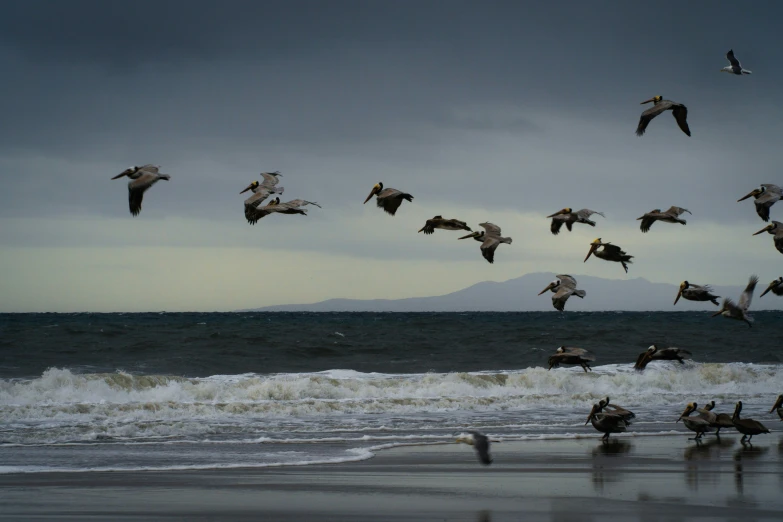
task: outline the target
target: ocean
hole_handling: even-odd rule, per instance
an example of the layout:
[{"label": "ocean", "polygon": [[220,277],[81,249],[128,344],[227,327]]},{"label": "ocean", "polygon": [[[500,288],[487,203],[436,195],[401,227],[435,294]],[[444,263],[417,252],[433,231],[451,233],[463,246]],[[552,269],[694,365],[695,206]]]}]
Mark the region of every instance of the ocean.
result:
[{"label": "ocean", "polygon": [[[754,327],[721,318],[710,318],[711,307],[700,313],[272,313],[0,314],[0,473],[61,471],[174,470],[301,465],[355,461],[370,458],[381,449],[399,445],[447,443],[469,428],[486,432],[494,441],[601,436],[585,421],[592,405],[605,395],[638,415],[628,432],[638,437],[685,431],[676,420],[688,401],[717,403],[716,411],[731,413],[737,400],[743,400],[743,416],[776,421],[767,412],[783,389],[780,336],[783,312],[756,312]],[[596,354],[592,373],[568,366],[547,371],[547,357],[560,345],[579,346]],[[633,370],[635,358],[652,343],[689,349],[693,362],[652,362],[642,374]]]}]

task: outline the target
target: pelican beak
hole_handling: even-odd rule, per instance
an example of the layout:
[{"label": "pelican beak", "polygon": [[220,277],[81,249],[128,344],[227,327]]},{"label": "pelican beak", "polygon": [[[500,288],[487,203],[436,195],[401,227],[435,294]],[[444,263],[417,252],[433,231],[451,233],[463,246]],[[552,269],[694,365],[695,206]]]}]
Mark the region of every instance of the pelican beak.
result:
[{"label": "pelican beak", "polygon": [[676,305],[682,294],[682,289],[680,289],[673,304]]},{"label": "pelican beak", "polygon": [[379,189],[378,185],[375,185],[368,196],[367,197],[364,202],[365,205],[371,198],[374,195],[379,191]]},{"label": "pelican beak", "polygon": [[754,196],[759,192],[757,191],[759,190],[755,189],[743,197],[737,200],[737,202],[739,202],[749,198],[752,196]]},{"label": "pelican beak", "polygon": [[597,249],[598,245],[599,244],[592,244],[590,249],[588,253],[583,262],[586,262],[596,249]]},{"label": "pelican beak", "polygon": [[552,283],[550,283],[545,289],[538,293],[539,296],[548,291],[549,290],[554,287],[554,284]]},{"label": "pelican beak", "polygon": [[460,240],[470,238],[475,237],[479,234],[477,232],[473,232],[473,233],[457,238]]},{"label": "pelican beak", "polygon": [[248,191],[249,189],[250,191],[253,187],[253,185],[251,184],[242,191],[239,193],[241,194]]},{"label": "pelican beak", "polygon": [[764,232],[765,232],[770,229],[770,226],[766,226],[768,227],[765,227],[759,231],[751,235],[754,235],[752,236],[758,235]]},{"label": "pelican beak", "polygon": [[759,297],[762,297],[769,292],[772,287],[772,285],[770,285],[761,293]]},{"label": "pelican beak", "polygon": [[652,99],[649,99],[640,103],[640,104],[644,104],[654,102],[655,100],[655,98],[650,98]]},{"label": "pelican beak", "polygon": [[711,317],[715,317],[722,314],[723,310],[722,309],[717,312],[711,315]]},{"label": "pelican beak", "polygon": [[770,413],[771,413],[776,409],[779,407],[783,406],[783,395],[782,395],[778,397],[775,403],[769,412]]},{"label": "pelican beak", "polygon": [[426,227],[427,226],[423,227],[417,231],[420,233],[426,228]]},{"label": "pelican beak", "polygon": [[598,409],[598,408],[595,404],[592,408],[590,413],[585,423],[586,426],[594,416]]},{"label": "pelican beak", "polygon": [[561,210],[553,214],[547,216],[547,218],[551,218],[556,216],[558,215],[567,214],[566,209],[561,209]]},{"label": "pelican beak", "polygon": [[683,417],[687,416],[692,410],[692,404],[688,404],[685,409],[681,415],[677,420],[676,423],[680,421],[682,418]]},{"label": "pelican beak", "polygon": [[111,178],[113,180],[120,178],[129,174],[130,173],[130,169],[127,170]]}]

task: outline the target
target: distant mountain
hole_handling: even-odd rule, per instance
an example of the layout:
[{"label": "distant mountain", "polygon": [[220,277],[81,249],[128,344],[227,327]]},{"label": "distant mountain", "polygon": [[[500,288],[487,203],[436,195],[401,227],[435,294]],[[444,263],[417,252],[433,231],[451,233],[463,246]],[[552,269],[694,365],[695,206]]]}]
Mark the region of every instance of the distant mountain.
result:
[{"label": "distant mountain", "polygon": [[[427,312],[482,311],[555,311],[551,303],[551,293],[536,296],[556,275],[552,273],[532,273],[504,282],[482,282],[446,295],[389,300],[385,299],[366,300],[348,299],[332,299],[310,304],[280,305],[258,308],[251,311],[301,311],[324,312],[353,311],[382,312]],[[577,274],[578,287],[588,292],[585,298],[571,297],[567,302],[566,311],[717,311],[718,307],[709,302],[695,303],[680,299],[676,306],[672,305],[678,290],[678,285],[651,282],[643,278],[620,280],[607,279]],[[783,299],[769,292],[762,300],[758,297],[770,281],[761,281],[757,287],[750,310],[783,310]],[[737,300],[744,286],[714,286],[714,293]]]}]

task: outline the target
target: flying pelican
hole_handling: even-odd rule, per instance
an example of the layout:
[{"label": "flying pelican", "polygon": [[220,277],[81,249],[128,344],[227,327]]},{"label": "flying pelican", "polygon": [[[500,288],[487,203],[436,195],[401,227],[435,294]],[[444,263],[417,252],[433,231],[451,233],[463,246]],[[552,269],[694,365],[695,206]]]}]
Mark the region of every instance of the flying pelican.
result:
[{"label": "flying pelican", "polygon": [[595,404],[592,408],[590,413],[585,423],[591,422],[594,428],[598,431],[604,434],[602,441],[607,443],[610,433],[621,433],[627,431],[628,422],[619,415],[607,412],[602,412],[599,405]]},{"label": "flying pelican", "polygon": [[761,293],[760,297],[762,297],[767,293],[771,291],[776,295],[783,296],[783,276],[769,283],[768,287]]},{"label": "flying pelican", "polygon": [[134,166],[130,167],[119,174],[111,178],[113,180],[126,176],[132,180],[128,183],[129,199],[129,206],[132,216],[136,216],[141,212],[143,193],[160,180],[170,180],[170,175],[159,173],[159,166],[148,164],[141,166]]},{"label": "flying pelican", "polygon": [[758,282],[758,276],[752,275],[749,280],[749,282],[739,299],[739,303],[735,304],[730,298],[724,298],[721,308],[719,311],[712,315],[712,318],[722,314],[726,318],[745,321],[751,328],[753,319],[747,312],[752,300],[753,293]]},{"label": "flying pelican", "polygon": [[252,190],[253,194],[244,201],[245,216],[249,224],[254,225],[262,216],[258,217],[256,210],[263,201],[273,193],[282,194],[284,191],[284,187],[277,187],[279,180],[280,172],[266,172],[259,174],[263,177],[263,182],[254,181],[239,194]]},{"label": "flying pelican", "polygon": [[779,252],[783,254],[783,223],[773,220],[772,222],[761,230],[753,234],[754,236],[766,232],[773,235],[774,246]]},{"label": "flying pelican", "polygon": [[576,365],[580,365],[586,373],[592,370],[589,364],[590,362],[595,361],[595,357],[588,351],[581,348],[569,347],[562,346],[556,349],[555,354],[549,357],[548,362],[549,366],[548,370],[558,367],[561,364]]},{"label": "flying pelican", "polygon": [[677,223],[685,225],[687,220],[679,218],[680,215],[686,212],[690,214],[692,213],[688,210],[677,206],[673,206],[663,212],[659,209],[655,209],[636,219],[642,221],[640,228],[643,233],[647,233],[655,221],[659,221],[669,223]]},{"label": "flying pelican", "polygon": [[292,200],[281,204],[279,196],[270,201],[267,205],[261,206],[253,210],[253,224],[262,218],[273,213],[286,214],[296,214],[307,215],[306,210],[301,208],[299,208],[309,204],[322,208],[316,203],[300,199]]},{"label": "flying pelican", "polygon": [[771,409],[769,413],[776,411],[782,422],[783,420],[783,395],[779,395],[776,401]]},{"label": "flying pelican", "polygon": [[488,437],[476,431],[468,431],[467,434],[460,435],[456,440],[457,443],[464,443],[473,446],[481,463],[485,465],[491,464],[494,461],[489,453],[490,442]]},{"label": "flying pelican", "polygon": [[757,213],[763,221],[768,222],[770,218],[770,207],[783,198],[783,189],[776,185],[772,184],[761,184],[759,188],[755,189],[736,201],[739,202],[754,196],[754,202]]},{"label": "flying pelican", "polygon": [[[714,421],[711,421],[713,426],[716,427],[716,436],[719,437],[719,433],[722,428],[735,428],[731,416],[725,413],[716,413],[715,416]],[[704,406],[704,410],[715,413],[711,411],[715,408],[715,401],[713,400]]]},{"label": "flying pelican", "polygon": [[472,238],[482,243],[480,249],[484,258],[490,263],[494,263],[494,252],[501,243],[512,244],[512,238],[508,237],[501,237],[501,230],[498,226],[488,222],[478,224],[486,230],[484,231],[477,231],[457,239],[463,239]]},{"label": "flying pelican", "polygon": [[732,419],[734,426],[743,436],[740,442],[744,444],[747,437],[747,443],[750,443],[752,436],[765,433],[769,433],[769,431],[761,422],[751,419],[741,419],[740,414],[742,407],[742,402],[738,400]]},{"label": "flying pelican", "polygon": [[595,214],[605,217],[602,212],[595,211],[588,209],[582,209],[576,212],[572,212],[572,208],[568,207],[546,217],[552,219],[550,229],[553,235],[558,235],[564,223],[569,231],[572,231],[572,227],[574,223],[583,223],[595,227],[596,223],[588,218],[592,215]]},{"label": "flying pelican", "polygon": [[551,289],[554,294],[552,297],[552,304],[556,310],[563,311],[567,300],[572,295],[582,298],[586,296],[586,291],[576,289],[577,283],[575,279],[569,275],[563,274],[555,276],[559,279],[552,282],[543,290],[538,294],[539,296]]},{"label": "flying pelican", "polygon": [[599,258],[607,261],[620,262],[622,265],[626,273],[628,272],[628,264],[632,263],[631,259],[635,256],[629,255],[618,246],[608,243],[602,243],[601,238],[597,238],[591,243],[591,247],[584,261],[585,263],[593,253],[594,255]]},{"label": "flying pelican", "polygon": [[712,293],[712,288],[708,285],[698,285],[692,284],[687,281],[681,282],[677,296],[674,302],[674,306],[682,296],[686,300],[702,302],[703,301],[709,301],[716,305],[720,305],[717,300],[720,296],[714,295]]},{"label": "flying pelican", "polygon": [[640,103],[644,104],[652,102],[654,106],[644,111],[641,115],[636,132],[637,136],[642,136],[651,120],[666,110],[672,110],[672,113],[679,127],[687,136],[692,136],[687,123],[687,108],[682,104],[662,99],[662,96],[653,96],[655,97]]},{"label": "flying pelican", "polygon": [[635,364],[634,369],[641,371],[652,361],[657,360],[676,360],[683,364],[685,358],[691,358],[692,354],[686,350],[674,347],[660,349],[654,344],[639,355]]},{"label": "flying pelican", "polygon": [[610,403],[610,397],[608,396],[603,399],[599,401],[598,405],[600,410],[602,411],[607,408],[611,408],[612,409],[606,413],[614,414],[622,417],[630,426],[631,422],[630,421],[635,418],[635,414],[629,410],[622,407]]},{"label": "flying pelican", "polygon": [[753,73],[748,70],[743,69],[739,61],[735,57],[732,48],[726,55],[726,57],[730,63],[730,65],[723,68],[718,72],[725,72],[732,73],[736,75],[748,74],[748,75]]},{"label": "flying pelican", "polygon": [[390,188],[383,189],[383,183],[381,182],[375,185],[370,193],[365,200],[364,205],[370,200],[373,195],[377,196],[376,202],[378,207],[382,209],[393,217],[404,199],[412,203],[413,197],[411,194],[404,193],[396,189]]},{"label": "flying pelican", "polygon": [[691,413],[697,410],[697,403],[693,402],[688,404],[686,408],[676,422],[682,420],[684,425],[690,430],[696,433],[694,440],[698,442],[705,433],[715,431],[715,429],[708,420],[700,416],[690,417]]},{"label": "flying pelican", "polygon": [[454,219],[444,219],[442,216],[438,215],[426,221],[425,225],[417,232],[423,232],[428,235],[434,233],[435,229],[452,230],[463,230],[470,231],[472,230],[465,222]]}]

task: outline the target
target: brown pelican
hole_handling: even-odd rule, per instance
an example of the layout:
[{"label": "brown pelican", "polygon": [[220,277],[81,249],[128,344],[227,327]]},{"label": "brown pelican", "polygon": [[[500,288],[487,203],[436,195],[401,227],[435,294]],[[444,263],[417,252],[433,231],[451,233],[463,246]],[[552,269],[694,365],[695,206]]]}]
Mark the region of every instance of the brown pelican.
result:
[{"label": "brown pelican", "polygon": [[595,357],[588,351],[581,348],[569,347],[562,346],[556,349],[555,354],[549,357],[548,362],[549,366],[548,370],[558,367],[560,364],[577,365],[581,366],[586,373],[592,370],[589,364],[590,362],[595,361]]},{"label": "brown pelican", "polygon": [[721,308],[719,311],[712,315],[713,318],[721,314],[726,318],[745,321],[751,328],[753,319],[747,312],[752,300],[753,293],[758,282],[758,276],[752,275],[749,280],[749,282],[739,299],[738,305],[729,298],[724,298]]},{"label": "brown pelican", "polygon": [[254,181],[239,194],[252,190],[253,194],[244,201],[245,216],[249,224],[254,225],[260,219],[256,210],[263,201],[273,193],[282,194],[284,191],[284,187],[276,187],[279,181],[278,177],[282,175],[278,172],[267,172],[259,174],[263,177],[263,182]]},{"label": "brown pelican", "polygon": [[777,221],[773,221],[761,230],[753,234],[754,236],[766,232],[773,235],[774,246],[779,252],[783,254],[783,223]]},{"label": "brown pelican", "polygon": [[716,426],[716,436],[719,437],[719,433],[722,428],[735,428],[731,416],[725,413],[716,413],[712,412],[715,406],[715,401],[713,400],[704,406],[704,410],[712,413],[715,415],[714,419],[710,421],[715,428]]},{"label": "brown pelican", "polygon": [[621,433],[626,431],[629,424],[622,416],[612,413],[601,411],[601,407],[596,403],[592,408],[590,413],[585,423],[591,422],[594,428],[598,431],[604,434],[602,441],[607,443],[610,433]]},{"label": "brown pelican", "polygon": [[684,219],[679,218],[680,215],[686,212],[690,214],[692,213],[688,210],[677,206],[673,206],[663,212],[659,209],[655,209],[645,214],[641,217],[636,219],[642,221],[640,228],[643,233],[647,233],[655,221],[659,221],[669,223],[678,223],[684,225],[688,222]]},{"label": "brown pelican", "polygon": [[603,213],[587,209],[582,209],[573,213],[571,208],[565,208],[546,217],[548,218],[552,218],[550,229],[553,235],[558,235],[564,223],[569,231],[572,231],[572,227],[574,223],[583,223],[595,227],[596,223],[588,218],[592,215],[595,214],[605,217]]},{"label": "brown pelican", "polygon": [[564,274],[555,276],[559,279],[552,282],[543,290],[538,294],[539,296],[549,290],[555,294],[551,298],[555,310],[563,311],[567,300],[572,294],[583,299],[586,295],[586,291],[576,289],[577,283],[575,279],[569,275]]},{"label": "brown pelican", "polygon": [[129,206],[132,216],[136,216],[141,212],[143,193],[160,180],[170,180],[169,174],[159,174],[159,166],[148,164],[143,166],[136,166],[130,167],[112,178],[112,180],[125,176],[132,180],[128,183],[129,199]]},{"label": "brown pelican", "polygon": [[622,407],[610,403],[610,397],[608,396],[603,399],[599,401],[598,405],[600,410],[602,411],[607,408],[611,409],[606,412],[622,417],[630,426],[631,422],[630,421],[635,418],[635,414],[629,410]]},{"label": "brown pelican", "polygon": [[465,230],[470,231],[472,230],[465,222],[454,219],[444,219],[442,216],[438,215],[426,221],[425,225],[417,232],[423,232],[428,235],[434,233],[435,229],[452,230]]},{"label": "brown pelican", "polygon": [[783,276],[769,283],[768,287],[761,293],[760,297],[762,297],[767,293],[771,291],[776,295],[783,296]]},{"label": "brown pelican", "polygon": [[641,353],[638,357],[634,367],[637,370],[644,370],[649,363],[654,360],[676,360],[683,364],[685,358],[691,358],[692,354],[686,350],[674,347],[659,349],[654,343],[646,351]]},{"label": "brown pelican", "polygon": [[688,416],[693,412],[697,410],[697,403],[693,402],[688,404],[686,408],[676,422],[682,420],[684,425],[690,430],[696,432],[696,437],[692,440],[700,441],[701,437],[707,432],[715,431],[716,428],[712,426],[710,422],[701,416],[692,417]]},{"label": "brown pelican", "polygon": [[596,238],[591,244],[591,248],[583,262],[586,262],[592,254],[599,258],[607,261],[620,262],[622,265],[626,273],[628,272],[628,264],[632,263],[631,259],[635,256],[628,255],[618,246],[608,243],[602,243],[601,238]]},{"label": "brown pelican", "polygon": [[783,395],[779,395],[769,413],[776,411],[782,422],[783,420]]},{"label": "brown pelican", "polygon": [[679,127],[687,136],[692,136],[687,123],[687,108],[682,104],[662,99],[662,96],[653,96],[655,97],[640,103],[644,104],[652,102],[655,105],[643,112],[640,118],[636,132],[637,136],[642,136],[651,120],[666,110],[672,110],[672,113]]},{"label": "brown pelican", "polygon": [[730,63],[730,65],[723,68],[718,72],[726,72],[738,75],[747,74],[749,75],[753,73],[748,70],[743,69],[739,61],[735,57],[732,48],[726,55],[726,57]]},{"label": "brown pelican", "polygon": [[490,442],[488,437],[476,431],[468,431],[467,434],[461,434],[456,440],[456,442],[471,445],[475,448],[480,462],[485,465],[491,464],[493,460],[489,452]]},{"label": "brown pelican", "polygon": [[752,419],[741,419],[740,414],[742,407],[742,402],[738,400],[732,419],[734,426],[743,436],[740,442],[744,444],[747,437],[747,442],[750,443],[752,436],[765,433],[769,433],[769,430],[761,423]]},{"label": "brown pelican", "polygon": [[306,210],[301,208],[299,208],[309,204],[322,208],[316,203],[300,199],[292,200],[281,204],[279,196],[270,201],[267,205],[261,206],[253,210],[252,218],[254,219],[253,224],[262,218],[273,213],[286,214],[296,214],[307,215]]},{"label": "brown pelican", "polygon": [[767,222],[770,218],[770,207],[783,198],[783,189],[776,185],[772,184],[761,184],[759,188],[755,189],[736,201],[739,202],[754,196],[754,202],[757,213],[763,221]]},{"label": "brown pelican", "polygon": [[373,195],[377,196],[376,202],[378,207],[381,208],[393,217],[404,199],[412,203],[413,197],[411,194],[404,193],[396,189],[390,188],[383,189],[383,183],[380,182],[375,185],[370,193],[364,201],[365,205],[370,200]]},{"label": "brown pelican", "polygon": [[692,284],[687,281],[681,282],[677,296],[674,302],[674,306],[682,296],[686,300],[702,302],[703,301],[709,301],[716,305],[720,305],[717,300],[720,296],[714,295],[712,293],[712,288],[708,285],[698,285]]},{"label": "brown pelican", "polygon": [[484,231],[477,231],[457,239],[463,239],[472,238],[482,243],[480,249],[484,258],[490,263],[494,263],[494,252],[501,243],[512,244],[512,238],[508,237],[501,237],[501,230],[498,226],[488,222],[478,224],[486,230]]}]

